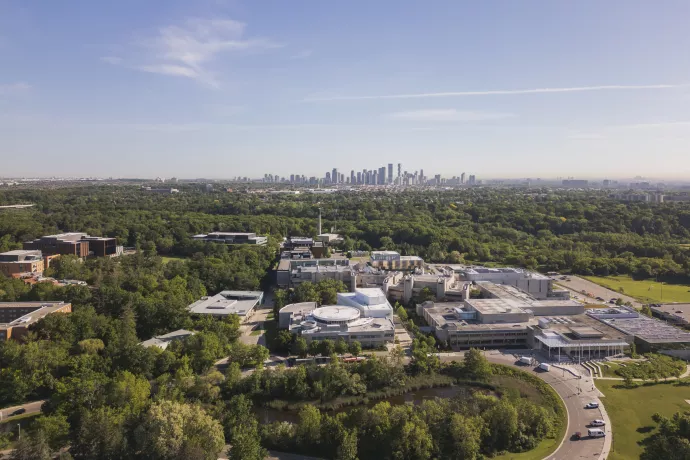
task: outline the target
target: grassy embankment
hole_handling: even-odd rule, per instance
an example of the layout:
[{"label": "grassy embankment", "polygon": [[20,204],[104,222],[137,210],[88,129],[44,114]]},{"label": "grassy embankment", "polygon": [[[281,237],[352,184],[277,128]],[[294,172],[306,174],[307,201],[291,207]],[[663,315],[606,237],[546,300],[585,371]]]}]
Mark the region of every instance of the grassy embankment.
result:
[{"label": "grassy embankment", "polygon": [[614,435],[612,449],[609,456],[609,460],[627,460],[638,459],[643,449],[638,443],[651,434],[655,428],[655,424],[652,420],[652,415],[657,412],[665,416],[670,416],[679,411],[690,411],[690,406],[685,400],[690,398],[690,387],[687,382],[683,384],[674,382],[642,385],[632,389],[623,388],[621,381],[596,380],[596,387],[605,394],[603,402],[611,421]]},{"label": "grassy embankment", "polygon": [[663,298],[661,283],[653,280],[645,280],[637,281],[627,276],[620,275],[607,277],[587,276],[582,277],[588,280],[619,293],[621,288],[623,288],[623,294],[633,297],[644,303],[671,303],[673,302],[686,303],[690,302],[690,286],[679,284],[663,284]]},{"label": "grassy embankment", "polygon": [[170,261],[177,260],[183,261],[187,259],[187,257],[179,256],[161,256],[161,257],[163,264],[166,264],[170,262]]}]

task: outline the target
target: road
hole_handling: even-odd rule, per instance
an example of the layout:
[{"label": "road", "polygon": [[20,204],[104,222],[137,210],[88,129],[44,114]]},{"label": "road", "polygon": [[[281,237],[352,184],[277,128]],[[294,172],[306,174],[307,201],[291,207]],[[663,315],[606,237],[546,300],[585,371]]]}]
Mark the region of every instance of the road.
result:
[{"label": "road", "polygon": [[[557,280],[557,284],[574,292],[578,297],[583,298],[590,303],[603,303],[594,298],[599,297],[605,299],[605,303],[608,303],[611,298],[622,298],[624,302],[631,302],[634,307],[638,309],[642,309],[642,303],[631,297],[603,287],[597,284],[582,278],[575,276],[569,276],[570,281]],[[583,290],[593,295],[593,297],[588,297],[581,294]]]},{"label": "road", "polygon": [[0,421],[3,421],[14,418],[10,414],[17,410],[24,408],[26,410],[22,414],[17,415],[24,415],[41,412],[41,408],[45,401],[43,400],[31,402],[16,406],[0,409]]},{"label": "road", "polygon": [[[594,385],[591,377],[580,374],[583,378],[578,378],[567,372],[554,367],[548,372],[535,372],[532,367],[515,365],[517,357],[497,350],[485,351],[486,358],[491,362],[516,367],[537,376],[546,382],[557,392],[564,402],[568,413],[568,424],[565,437],[558,449],[544,460],[565,460],[586,458],[602,460],[606,458],[610,450],[612,438],[610,422],[599,398],[601,394]],[[606,423],[606,438],[586,439],[587,426],[593,419],[603,419]],[[441,354],[441,361],[445,362],[462,359],[463,352]],[[584,409],[585,404],[591,401],[600,402],[600,409]],[[585,434],[585,438],[578,440],[571,439],[572,434],[578,431]]]}]

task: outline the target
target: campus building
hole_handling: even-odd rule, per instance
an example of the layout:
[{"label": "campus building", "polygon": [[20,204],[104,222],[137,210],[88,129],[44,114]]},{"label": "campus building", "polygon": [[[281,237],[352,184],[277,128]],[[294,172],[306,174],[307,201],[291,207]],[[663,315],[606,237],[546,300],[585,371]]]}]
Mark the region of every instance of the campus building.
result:
[{"label": "campus building", "polygon": [[279,327],[300,335],[309,343],[315,340],[336,340],[341,339],[349,343],[357,340],[364,347],[375,347],[394,342],[395,327],[391,317],[363,317],[361,312],[358,308],[341,305],[317,307],[317,303],[308,302],[288,305],[279,311]]},{"label": "campus building", "polygon": [[551,360],[577,360],[616,355],[627,349],[632,340],[630,334],[618,330],[585,313],[584,305],[560,295],[555,295],[546,277],[517,269],[463,269],[463,277],[467,276],[465,288],[472,288],[472,296],[466,295],[461,301],[449,302],[426,302],[417,306],[417,313],[424,318],[437,338],[456,348],[490,348],[521,347],[539,350]]},{"label": "campus building", "polygon": [[362,317],[388,318],[392,318],[393,314],[393,309],[382,290],[378,288],[356,288],[354,292],[342,293],[337,293],[337,301],[338,305],[343,305],[355,308],[359,311]]},{"label": "campus building", "polygon": [[9,252],[0,253],[0,273],[9,277],[23,273],[32,273],[42,275],[45,266],[41,251],[37,250],[14,250]]},{"label": "campus building", "polygon": [[246,322],[253,314],[257,306],[262,305],[264,293],[260,291],[223,291],[213,296],[206,296],[195,302],[188,307],[190,313],[200,315],[210,315],[217,318],[223,318],[229,315],[238,315],[240,318],[240,322]]},{"label": "campus building", "polygon": [[301,259],[295,260],[287,259],[283,259],[279,261],[276,273],[276,281],[279,288],[293,288],[306,281],[314,283],[318,282],[324,279],[332,279],[343,282],[350,289],[354,289],[352,271],[349,259]]},{"label": "campus building", "polygon": [[632,308],[620,306],[603,309],[592,309],[588,314],[599,321],[633,338],[638,352],[643,353],[653,352],[664,353],[690,360],[690,333],[663,321],[645,316]]},{"label": "campus building", "polygon": [[412,270],[423,267],[424,263],[423,258],[416,256],[401,256],[397,251],[372,251],[370,255],[370,263],[372,267],[388,270]]},{"label": "campus building", "polygon": [[388,287],[388,294],[392,299],[401,301],[407,303],[418,296],[422,290],[427,289],[431,291],[437,300],[461,301],[469,297],[469,293],[470,283],[463,281],[452,275],[420,274],[422,275],[406,275],[398,285]]},{"label": "campus building", "polygon": [[123,252],[123,246],[118,246],[115,238],[109,238],[90,236],[88,234],[80,232],[73,232],[44,236],[29,242],[24,242],[22,247],[26,250],[36,250],[41,251],[43,255],[74,255],[81,258],[87,257],[91,255],[99,257],[105,257],[120,256]]},{"label": "campus building", "polygon": [[0,341],[4,341],[10,339],[18,339],[26,335],[30,326],[50,314],[57,313],[71,313],[71,304],[63,302],[43,302],[0,302]]},{"label": "campus building", "polygon": [[162,335],[153,337],[150,339],[140,343],[140,345],[147,348],[155,346],[163,350],[167,349],[168,346],[171,342],[176,341],[183,340],[195,334],[195,332],[181,329]]},{"label": "campus building", "polygon": [[201,234],[192,236],[192,240],[216,243],[220,243],[230,245],[239,245],[244,244],[261,246],[267,244],[268,238],[264,236],[257,236],[256,233],[238,232],[213,232],[206,234]]}]

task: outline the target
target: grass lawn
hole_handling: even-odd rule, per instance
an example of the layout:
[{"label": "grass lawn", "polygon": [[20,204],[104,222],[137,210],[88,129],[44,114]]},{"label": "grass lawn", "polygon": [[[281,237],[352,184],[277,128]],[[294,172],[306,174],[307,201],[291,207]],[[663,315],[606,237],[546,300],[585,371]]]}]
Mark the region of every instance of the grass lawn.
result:
[{"label": "grass lawn", "polygon": [[620,378],[622,377],[614,372],[622,367],[618,364],[613,362],[609,362],[603,363],[604,362],[600,363],[599,362],[599,366],[602,371],[603,377],[609,377]]},{"label": "grass lawn", "polygon": [[607,277],[586,276],[582,277],[614,291],[618,292],[621,287],[624,289],[623,294],[636,298],[641,301],[647,303],[677,302],[684,303],[690,302],[690,286],[677,284],[663,284],[663,299],[661,296],[661,284],[653,280],[636,281],[627,276],[620,275]]},{"label": "grass lawn", "polygon": [[562,431],[556,439],[545,439],[536,447],[530,451],[519,453],[507,453],[490,458],[493,460],[541,460],[550,455],[559,445],[565,433],[565,427],[563,427]]},{"label": "grass lawn", "polygon": [[690,387],[671,384],[660,384],[638,387],[633,389],[615,388],[622,383],[615,381],[595,380],[597,388],[603,392],[605,396],[603,403],[610,417],[614,436],[612,449],[608,460],[627,460],[638,459],[643,449],[638,443],[650,434],[651,427],[655,426],[651,416],[656,412],[666,416],[670,416],[679,411],[690,411],[690,405],[683,400],[690,399]]},{"label": "grass lawn", "polygon": [[163,264],[166,264],[173,260],[186,260],[187,258],[188,257],[178,256],[161,256]]},{"label": "grass lawn", "polygon": [[255,330],[250,333],[251,336],[258,336],[263,334],[264,332],[265,331],[258,329],[260,330]]},{"label": "grass lawn", "polygon": [[32,413],[30,414],[24,414],[4,419],[0,421],[0,425],[5,424],[13,424],[16,426],[17,423],[21,423],[22,427],[23,428],[36,417],[43,414],[39,413]]}]

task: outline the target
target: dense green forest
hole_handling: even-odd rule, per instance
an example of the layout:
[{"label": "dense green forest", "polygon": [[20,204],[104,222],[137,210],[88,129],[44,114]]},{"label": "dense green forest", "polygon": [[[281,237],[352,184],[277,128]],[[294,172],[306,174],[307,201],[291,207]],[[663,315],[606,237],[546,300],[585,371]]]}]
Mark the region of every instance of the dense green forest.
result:
[{"label": "dense green forest", "polygon": [[[43,411],[16,445],[14,459],[45,459],[61,447],[70,446],[63,459],[214,459],[229,443],[231,459],[263,459],[266,447],[334,458],[443,458],[476,459],[503,451],[524,452],[555,433],[562,422],[558,398],[532,380],[544,395],[540,405],[491,383],[491,373],[506,372],[469,353],[467,362],[440,365],[432,338],[419,337],[413,342],[409,364],[403,365],[399,357],[347,364],[334,360],[327,366],[261,369],[268,352],[264,347],[240,344],[239,319],[216,320],[192,317],[186,307],[201,296],[227,289],[269,289],[279,241],[286,235],[315,235],[319,206],[324,216],[324,228],[335,227],[345,238],[342,250],[391,249],[422,256],[426,261],[511,264],[546,270],[570,270],[577,273],[604,275],[617,273],[687,282],[690,278],[689,253],[684,244],[690,241],[690,206],[683,204],[620,204],[597,192],[534,192],[496,189],[284,195],[237,192],[204,193],[187,186],[177,195],[158,195],[128,186],[87,186],[49,189],[0,189],[0,204],[35,203],[33,208],[0,210],[0,252],[21,247],[23,241],[66,230],[116,237],[121,245],[138,248],[137,253],[112,259],[61,257],[53,262],[46,275],[87,281],[88,286],[56,286],[50,283],[27,284],[0,276],[0,300],[63,300],[73,303],[71,315],[51,315],[34,325],[26,340],[0,342],[0,406],[46,398]],[[447,384],[452,381],[474,389],[459,399],[428,403],[414,410],[385,404],[336,415],[321,414],[315,408],[362,402],[369,396],[394,394],[429,384]],[[229,247],[192,241],[192,234],[213,231],[251,231],[271,237],[265,247]],[[343,283],[324,282],[277,293],[277,304],[293,301],[332,302]],[[308,347],[305,341],[277,334],[275,347],[302,356],[359,350],[359,346],[328,342]],[[295,423],[278,422],[260,427],[253,409],[268,402],[281,407],[305,406]],[[142,340],[180,328],[195,330],[196,334],[163,350],[138,346]],[[666,433],[655,440],[664,450],[684,435],[682,419],[661,422]],[[223,373],[213,364],[227,356],[231,364]],[[0,429],[0,450],[11,438]],[[162,256],[182,256],[165,261]]]},{"label": "dense green forest", "polygon": [[681,245],[690,242],[690,205],[685,203],[654,204],[646,203],[621,203],[608,198],[604,192],[533,191],[487,188],[439,191],[377,192],[290,195],[234,192],[203,193],[190,187],[175,195],[150,194],[135,187],[90,186],[49,190],[20,189],[0,191],[0,203],[35,203],[36,207],[22,210],[5,210],[0,217],[0,250],[15,248],[23,241],[48,233],[79,230],[98,235],[117,237],[120,244],[168,255],[190,255],[204,251],[203,244],[189,240],[191,235],[208,231],[250,231],[271,236],[271,247],[285,235],[312,235],[316,234],[318,207],[322,209],[325,229],[334,228],[345,236],[344,249],[393,249],[405,254],[418,255],[431,262],[490,262],[550,270],[571,270],[575,273],[600,275],[629,274],[642,278],[657,276],[672,281],[690,281],[689,250]]}]

